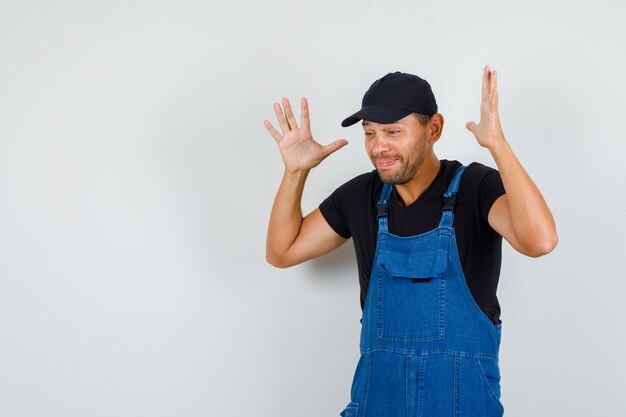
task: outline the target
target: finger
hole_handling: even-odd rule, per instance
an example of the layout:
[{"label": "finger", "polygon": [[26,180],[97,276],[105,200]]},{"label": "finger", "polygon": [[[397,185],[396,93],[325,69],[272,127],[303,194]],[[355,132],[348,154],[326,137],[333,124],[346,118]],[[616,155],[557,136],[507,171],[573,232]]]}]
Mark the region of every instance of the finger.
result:
[{"label": "finger", "polygon": [[348,141],[344,139],[340,139],[322,147],[322,152],[324,156],[324,158],[336,151],[342,147],[348,144]]},{"label": "finger", "polygon": [[264,125],[269,133],[274,139],[278,144],[282,139],[282,137],[280,134],[272,125],[268,120],[264,120]]},{"label": "finger", "polygon": [[497,112],[498,100],[497,78],[497,71],[493,71],[491,78],[491,82],[492,88],[491,86],[490,103],[490,108],[492,112]]},{"label": "finger", "polygon": [[485,65],[483,72],[482,93],[482,101],[483,103],[488,102],[489,94],[489,66]]},{"label": "finger", "polygon": [[297,123],[294,116],[293,111],[290,104],[288,99],[284,97],[283,98],[282,102],[285,110],[285,114],[287,118],[287,120],[291,129],[297,129],[298,127]]},{"label": "finger", "polygon": [[283,135],[290,131],[289,125],[283,113],[281,106],[277,103],[275,103],[274,106],[274,110],[278,120],[280,128],[281,128]]},{"label": "finger", "polygon": [[301,100],[301,127],[305,129],[310,129],[310,122],[308,104],[306,97],[302,97]]},{"label": "finger", "polygon": [[470,132],[474,133],[478,127],[478,126],[475,122],[471,121],[470,121],[466,123],[466,127]]}]

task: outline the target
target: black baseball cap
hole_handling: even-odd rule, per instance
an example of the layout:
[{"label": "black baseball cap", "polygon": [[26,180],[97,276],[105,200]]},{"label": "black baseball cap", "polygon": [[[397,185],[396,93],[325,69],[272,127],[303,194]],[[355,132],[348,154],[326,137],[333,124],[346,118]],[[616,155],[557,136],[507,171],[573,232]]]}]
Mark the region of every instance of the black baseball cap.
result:
[{"label": "black baseball cap", "polygon": [[392,123],[405,117],[412,113],[431,115],[437,113],[438,107],[430,85],[427,81],[415,75],[397,71],[388,74],[377,80],[369,87],[362,100],[362,109],[342,121],[341,126],[346,127],[353,125],[362,119],[378,123]]}]

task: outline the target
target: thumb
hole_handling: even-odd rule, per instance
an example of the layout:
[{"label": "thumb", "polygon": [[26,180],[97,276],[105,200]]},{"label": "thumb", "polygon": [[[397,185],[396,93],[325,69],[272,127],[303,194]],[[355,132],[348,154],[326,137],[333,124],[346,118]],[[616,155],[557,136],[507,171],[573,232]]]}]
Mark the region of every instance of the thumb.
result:
[{"label": "thumb", "polygon": [[324,157],[326,157],[339,149],[344,146],[348,144],[348,141],[344,139],[340,139],[333,142],[322,147],[322,149]]},{"label": "thumb", "polygon": [[475,122],[471,121],[470,121],[466,123],[466,127],[470,132],[475,133],[478,127],[478,126]]}]

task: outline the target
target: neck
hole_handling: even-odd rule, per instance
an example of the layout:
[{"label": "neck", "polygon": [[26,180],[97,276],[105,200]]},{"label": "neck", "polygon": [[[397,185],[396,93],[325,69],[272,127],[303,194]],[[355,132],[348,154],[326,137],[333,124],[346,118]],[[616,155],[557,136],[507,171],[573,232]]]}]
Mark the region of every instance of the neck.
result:
[{"label": "neck", "polygon": [[431,153],[423,162],[417,170],[413,178],[408,182],[404,184],[399,184],[395,186],[398,194],[402,201],[405,207],[408,206],[418,199],[421,194],[429,187],[439,172],[441,163],[434,153]]}]

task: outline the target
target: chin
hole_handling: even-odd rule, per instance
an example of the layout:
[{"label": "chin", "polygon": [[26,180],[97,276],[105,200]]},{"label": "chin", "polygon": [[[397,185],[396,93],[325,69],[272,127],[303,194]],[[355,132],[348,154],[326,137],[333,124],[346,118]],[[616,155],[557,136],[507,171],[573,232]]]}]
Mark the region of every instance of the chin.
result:
[{"label": "chin", "polygon": [[382,182],[396,185],[400,185],[404,184],[408,182],[406,179],[399,177],[396,173],[396,175],[389,173],[382,173],[379,171],[377,171]]}]

